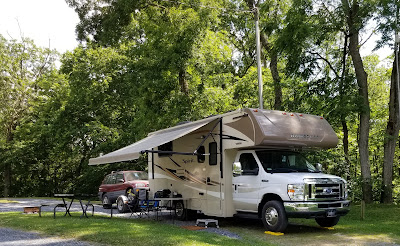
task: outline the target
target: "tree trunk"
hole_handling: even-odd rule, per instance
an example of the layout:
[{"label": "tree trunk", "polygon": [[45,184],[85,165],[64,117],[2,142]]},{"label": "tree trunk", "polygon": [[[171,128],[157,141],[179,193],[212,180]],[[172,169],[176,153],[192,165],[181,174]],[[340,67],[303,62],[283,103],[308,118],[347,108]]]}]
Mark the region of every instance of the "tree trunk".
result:
[{"label": "tree trunk", "polygon": [[[7,159],[4,164],[3,181],[4,181],[3,196],[5,197],[9,197],[11,193],[11,180],[12,174],[11,169],[11,163],[7,162]],[[15,128],[14,124],[11,123],[9,127],[7,128],[6,145],[5,151],[10,151],[8,145],[13,141],[14,137],[14,132]]]},{"label": "tree trunk", "polygon": [[394,61],[393,66],[391,77],[391,83],[389,105],[389,117],[387,125],[384,143],[384,153],[383,176],[383,184],[381,196],[381,202],[386,203],[393,203],[392,187],[393,175],[393,163],[394,157],[397,138],[399,133],[398,118],[398,111],[397,72],[396,61]]},{"label": "tree trunk", "polygon": [[359,9],[359,5],[357,1],[353,1],[351,8],[348,1],[349,0],[342,0],[343,5],[346,12],[349,31],[349,52],[352,58],[353,64],[355,70],[359,91],[359,96],[361,97],[362,101],[359,112],[360,119],[359,128],[360,135],[359,142],[359,148],[361,168],[362,180],[363,200],[367,203],[372,203],[372,189],[370,165],[368,144],[369,132],[370,108],[369,104],[368,91],[367,74],[364,69],[363,62],[359,50],[359,28],[356,23],[359,18],[358,13]]},{"label": "tree trunk", "polygon": [[270,60],[271,58],[270,65],[270,69],[273,80],[274,92],[275,96],[274,109],[277,110],[281,110],[282,106],[282,98],[281,79],[278,70],[278,57],[276,52],[272,50],[269,52]]},{"label": "tree trunk", "polygon": [[281,79],[279,75],[278,66],[278,56],[277,52],[273,49],[272,48],[265,35],[261,35],[260,38],[262,46],[266,49],[270,58],[270,64],[269,66],[271,74],[273,79],[274,93],[275,97],[274,104],[274,109],[277,110],[281,110],[282,108],[282,96]]},{"label": "tree trunk", "polygon": [[186,78],[186,73],[184,69],[181,69],[179,72],[179,83],[181,88],[181,92],[185,93],[187,96],[189,93],[188,88],[188,84]]},{"label": "tree trunk", "polygon": [[345,161],[346,165],[345,169],[346,179],[349,180],[350,180],[350,168],[349,151],[349,147],[348,136],[349,130],[348,132],[347,122],[344,120],[342,120],[343,137],[343,146]]}]

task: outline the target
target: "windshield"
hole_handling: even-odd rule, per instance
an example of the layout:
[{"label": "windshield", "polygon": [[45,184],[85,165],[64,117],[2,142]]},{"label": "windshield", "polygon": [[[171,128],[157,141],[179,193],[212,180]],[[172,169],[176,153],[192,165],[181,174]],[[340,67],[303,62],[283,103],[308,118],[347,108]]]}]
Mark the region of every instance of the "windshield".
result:
[{"label": "windshield", "polygon": [[143,180],[147,180],[148,178],[148,174],[145,172],[125,172],[125,179],[126,181]]},{"label": "windshield", "polygon": [[313,165],[308,162],[306,158],[299,153],[295,152],[291,152],[275,151],[277,152],[269,151],[256,151],[258,157],[265,171],[271,173],[294,172],[319,172]]}]

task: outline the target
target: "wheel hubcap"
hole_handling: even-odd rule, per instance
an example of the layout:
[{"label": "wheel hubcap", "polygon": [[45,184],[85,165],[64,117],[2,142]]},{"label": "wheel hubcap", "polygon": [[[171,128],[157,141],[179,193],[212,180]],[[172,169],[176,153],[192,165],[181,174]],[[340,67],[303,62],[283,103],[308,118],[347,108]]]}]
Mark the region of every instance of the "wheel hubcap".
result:
[{"label": "wheel hubcap", "polygon": [[119,199],[117,206],[118,204],[118,208],[119,210],[123,210],[123,202],[120,200]]},{"label": "wheel hubcap", "polygon": [[265,215],[265,219],[266,223],[270,226],[275,226],[278,222],[279,215],[276,209],[272,207],[271,207],[267,209]]},{"label": "wheel hubcap", "polygon": [[103,204],[108,204],[108,197],[106,196],[104,197],[103,198]]},{"label": "wheel hubcap", "polygon": [[176,213],[178,217],[182,216],[184,211],[183,206],[181,203],[177,203],[176,206],[175,211],[176,209]]}]

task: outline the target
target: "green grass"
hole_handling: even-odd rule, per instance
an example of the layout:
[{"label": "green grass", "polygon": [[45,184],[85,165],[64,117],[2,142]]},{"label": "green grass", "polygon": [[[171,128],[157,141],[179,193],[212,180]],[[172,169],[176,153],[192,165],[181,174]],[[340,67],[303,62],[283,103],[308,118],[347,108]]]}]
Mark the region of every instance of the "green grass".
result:
[{"label": "green grass", "polygon": [[267,240],[271,243],[283,245],[361,245],[378,244],[381,242],[400,244],[400,206],[396,205],[387,205],[374,204],[366,206],[365,220],[360,219],[360,205],[353,205],[348,215],[341,217],[339,223],[333,228],[322,228],[312,219],[289,219],[290,223],[284,236],[275,236],[267,235],[261,230],[259,224],[242,222],[242,228],[235,226],[228,226],[227,228],[232,231],[241,234],[244,239],[251,237],[257,239]]},{"label": "green grass", "polygon": [[138,245],[144,244],[149,245],[269,245],[359,245],[379,244],[383,242],[400,244],[400,207],[395,205],[367,205],[364,221],[360,219],[360,205],[353,205],[349,214],[341,218],[337,226],[332,229],[319,227],[314,220],[296,219],[290,219],[288,228],[283,236],[265,235],[261,222],[257,220],[233,219],[219,219],[220,227],[241,235],[241,239],[234,239],[203,231],[190,231],[176,226],[150,220],[138,219],[126,219],[114,218],[110,220],[103,217],[97,216],[86,219],[79,219],[80,213],[73,213],[73,217],[66,217],[60,216],[53,220],[52,214],[47,211],[42,219],[36,214],[27,215],[19,213],[0,213],[0,227],[7,227],[31,231],[37,231],[45,234],[111,245],[117,244],[130,244],[134,242]]},{"label": "green grass", "polygon": [[136,245],[216,245],[270,245],[264,240],[248,240],[234,239],[203,231],[191,231],[180,227],[151,220],[139,219],[123,219],[119,218],[107,219],[104,217],[96,216],[88,218],[79,218],[80,213],[72,213],[73,217],[67,217],[59,216],[53,219],[52,214],[47,212],[42,218],[35,214],[24,214],[13,212],[0,213],[0,227],[6,227],[31,231],[41,232],[47,235],[71,238],[110,245],[129,245],[133,243]]}]

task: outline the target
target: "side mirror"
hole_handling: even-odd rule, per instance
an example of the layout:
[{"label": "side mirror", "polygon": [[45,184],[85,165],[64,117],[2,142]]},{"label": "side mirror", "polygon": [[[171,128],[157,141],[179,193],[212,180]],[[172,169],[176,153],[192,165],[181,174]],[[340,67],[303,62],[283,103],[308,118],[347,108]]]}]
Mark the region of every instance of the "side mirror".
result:
[{"label": "side mirror", "polygon": [[321,172],[322,172],[322,164],[318,163],[316,165],[316,169]]},{"label": "side mirror", "polygon": [[241,165],[241,163],[239,162],[234,162],[233,165],[233,174],[234,176],[238,176],[242,174],[243,172]]},{"label": "side mirror", "polygon": [[124,179],[119,179],[118,178],[117,183],[124,183]]}]

